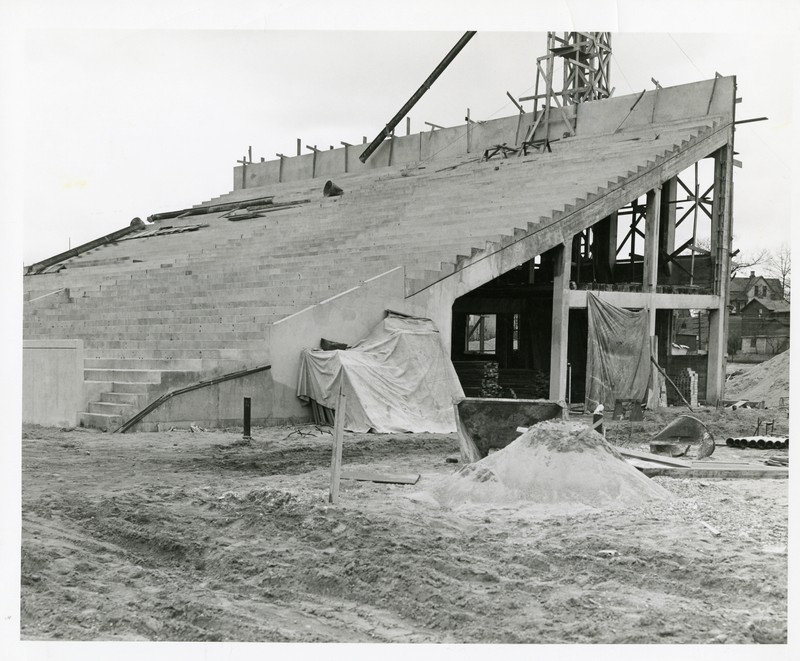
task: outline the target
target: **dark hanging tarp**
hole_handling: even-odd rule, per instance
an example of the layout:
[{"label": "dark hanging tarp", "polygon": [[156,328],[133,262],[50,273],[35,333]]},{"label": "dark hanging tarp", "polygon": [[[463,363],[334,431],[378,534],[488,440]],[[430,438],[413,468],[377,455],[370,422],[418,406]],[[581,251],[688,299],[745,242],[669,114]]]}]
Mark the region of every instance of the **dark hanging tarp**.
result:
[{"label": "dark hanging tarp", "polygon": [[643,401],[646,396],[651,370],[648,328],[648,313],[646,309],[635,311],[619,308],[601,300],[591,292],[587,292],[588,324],[586,383],[586,410],[594,410],[598,404],[613,410],[616,399],[632,399]]}]

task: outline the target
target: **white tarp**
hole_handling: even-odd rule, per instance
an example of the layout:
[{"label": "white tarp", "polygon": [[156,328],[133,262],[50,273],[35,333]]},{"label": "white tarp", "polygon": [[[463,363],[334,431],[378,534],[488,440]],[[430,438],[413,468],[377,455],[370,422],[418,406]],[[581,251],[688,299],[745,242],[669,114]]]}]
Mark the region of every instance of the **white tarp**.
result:
[{"label": "white tarp", "polygon": [[297,396],[306,401],[311,400],[335,410],[340,382],[346,399],[345,429],[356,432],[374,431],[379,433],[412,432],[448,433],[456,431],[453,404],[465,396],[451,361],[443,349],[438,331],[431,320],[390,314],[371,331],[369,335],[347,350],[305,350],[302,354]]}]

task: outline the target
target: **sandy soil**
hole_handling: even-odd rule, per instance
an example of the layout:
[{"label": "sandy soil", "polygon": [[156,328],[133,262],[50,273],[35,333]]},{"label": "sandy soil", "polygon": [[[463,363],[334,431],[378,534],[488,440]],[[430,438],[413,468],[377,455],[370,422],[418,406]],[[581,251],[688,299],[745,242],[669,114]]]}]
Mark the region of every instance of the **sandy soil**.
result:
[{"label": "sandy soil", "polygon": [[726,380],[726,398],[731,399],[745,399],[751,401],[764,401],[768,407],[775,408],[779,405],[781,398],[789,397],[790,383],[790,351],[788,350],[764,362],[754,365],[748,365],[738,364]]},{"label": "sandy soil", "polygon": [[[25,640],[293,641],[297,642],[782,643],[787,638],[787,480],[656,479],[674,498],[626,509],[543,516],[523,506],[468,506],[450,511],[414,497],[461,467],[444,460],[459,451],[455,435],[345,435],[344,467],[422,475],[415,487],[343,480],[339,506],[327,504],[331,442],[329,430],[307,427],[255,429],[253,442],[242,442],[241,430],[119,435],[29,427],[22,432],[22,493],[21,637]],[[642,423],[608,423],[611,441],[645,450],[647,437],[679,409]],[[705,412],[716,438],[725,438],[725,426],[755,425],[756,411]],[[760,460],[778,452],[719,448],[711,459]]]}]

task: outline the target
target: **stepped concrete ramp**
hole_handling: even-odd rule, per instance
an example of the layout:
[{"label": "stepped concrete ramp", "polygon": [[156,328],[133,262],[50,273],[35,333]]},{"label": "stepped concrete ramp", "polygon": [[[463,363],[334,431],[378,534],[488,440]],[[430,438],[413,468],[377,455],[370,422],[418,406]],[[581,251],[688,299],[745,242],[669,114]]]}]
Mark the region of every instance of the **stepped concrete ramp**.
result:
[{"label": "stepped concrete ramp", "polygon": [[452,507],[471,504],[499,505],[530,504],[543,506],[547,509],[566,510],[585,507],[606,508],[635,506],[649,501],[668,498],[668,492],[629,464],[601,435],[581,423],[549,420],[536,424],[508,446],[477,462],[468,465],[429,491],[441,505]]},{"label": "stepped concrete ramp", "polygon": [[[727,143],[732,119],[726,99],[734,94],[733,80],[727,78],[645,95],[632,113],[633,96],[581,104],[577,136],[555,138],[549,151],[485,160],[483,150],[499,142],[517,144],[524,127],[517,116],[501,119],[502,131],[475,128],[475,135],[424,161],[424,152],[411,150],[399,163],[399,150],[381,166],[349,172],[320,167],[331,155],[283,159],[284,170],[264,164],[279,180],[257,179],[262,185],[232,191],[189,209],[155,214],[149,225],[25,276],[24,339],[82,339],[92,421],[108,415],[124,417],[143,400],[151,401],[166,389],[269,363],[275,392],[265,395],[264,416],[278,422],[309,416],[294,395],[301,351],[325,337],[352,344],[381,321],[387,308],[433,319],[449,349],[452,302],[459,296],[553,248]],[[124,383],[149,383],[134,404]],[[344,191],[342,196],[324,197],[325,182],[330,179]],[[475,142],[483,131],[486,142]]]}]

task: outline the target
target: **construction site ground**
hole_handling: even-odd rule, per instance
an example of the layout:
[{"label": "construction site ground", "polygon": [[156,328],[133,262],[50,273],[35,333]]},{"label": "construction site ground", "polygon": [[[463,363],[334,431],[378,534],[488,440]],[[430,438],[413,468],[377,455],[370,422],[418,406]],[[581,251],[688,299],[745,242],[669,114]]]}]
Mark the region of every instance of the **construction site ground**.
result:
[{"label": "construction site ground", "polygon": [[[85,640],[530,643],[785,643],[787,639],[787,479],[653,478],[675,498],[628,509],[540,515],[519,504],[443,509],[416,495],[462,466],[445,460],[459,451],[456,435],[398,434],[345,434],[343,468],[422,476],[416,486],[342,481],[339,505],[328,504],[332,435],[329,427],[304,426],[254,429],[252,441],[243,441],[241,429],[124,434],[25,426],[22,439],[21,632],[22,640]],[[776,418],[775,433],[788,432],[787,413],[704,409],[697,414],[723,444],[726,436],[753,432],[759,418]],[[607,421],[607,437],[614,444],[647,451],[649,437],[686,409],[673,408],[646,414],[646,422]],[[718,447],[709,461],[761,461],[784,451]]]}]

